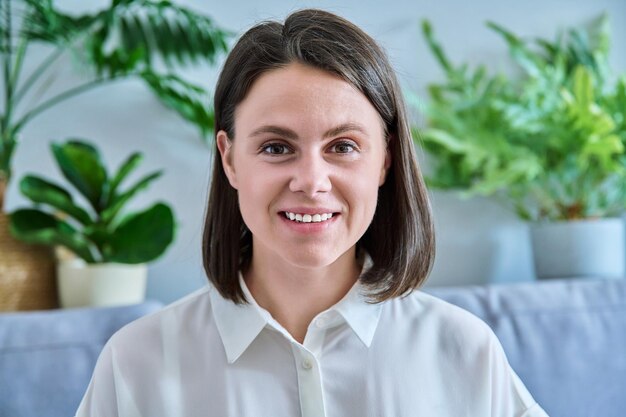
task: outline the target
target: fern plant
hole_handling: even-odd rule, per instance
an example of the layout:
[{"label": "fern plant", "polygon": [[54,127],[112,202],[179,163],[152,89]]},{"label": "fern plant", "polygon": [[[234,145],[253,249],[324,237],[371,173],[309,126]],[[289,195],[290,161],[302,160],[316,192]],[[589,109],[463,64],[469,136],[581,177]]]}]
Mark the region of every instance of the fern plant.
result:
[{"label": "fern plant", "polygon": [[500,74],[490,75],[483,65],[473,70],[466,65],[453,65],[434,36],[431,26],[426,20],[422,27],[427,43],[446,75],[446,82],[429,85],[431,102],[428,108],[429,126],[421,135],[426,148],[435,159],[436,168],[428,183],[439,188],[463,190],[464,195],[501,196],[521,218],[528,220],[565,220],[614,216],[626,208],[626,77],[615,79],[610,72],[608,64],[609,38],[607,17],[603,16],[590,31],[571,30],[551,41],[540,39],[531,41],[523,39],[495,23],[488,23],[489,27],[506,41],[511,56],[524,73],[520,78],[509,78]]},{"label": "fern plant", "polygon": [[[214,64],[218,56],[227,49],[227,40],[232,34],[216,25],[212,19],[166,0],[113,0],[108,7],[95,13],[75,16],[64,13],[56,7],[53,0],[0,0],[0,75],[2,83],[2,110],[0,114],[0,190],[11,178],[12,158],[19,143],[20,133],[36,116],[59,103],[84,92],[118,80],[135,78],[143,80],[162,102],[197,127],[205,139],[209,136],[213,121],[209,95],[204,89],[177,76],[172,70],[175,65],[185,65],[203,62]],[[49,84],[43,80],[50,76],[56,61],[70,53],[91,70],[91,79],[49,98],[42,99],[29,106],[24,106],[24,98],[35,90],[45,90]],[[25,74],[24,61],[29,48],[35,44],[47,44],[49,54],[31,73]]]}]

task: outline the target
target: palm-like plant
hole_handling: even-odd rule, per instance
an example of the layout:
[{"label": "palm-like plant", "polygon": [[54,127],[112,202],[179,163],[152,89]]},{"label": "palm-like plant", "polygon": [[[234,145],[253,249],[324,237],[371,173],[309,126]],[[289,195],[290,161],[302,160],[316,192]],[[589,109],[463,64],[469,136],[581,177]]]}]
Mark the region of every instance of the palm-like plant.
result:
[{"label": "palm-like plant", "polygon": [[[64,13],[55,7],[53,0],[0,0],[0,78],[3,90],[3,108],[0,114],[0,188],[10,180],[12,158],[19,142],[20,132],[36,116],[60,102],[89,90],[116,80],[134,78],[142,79],[164,104],[198,127],[204,138],[208,137],[214,122],[208,93],[201,88],[172,73],[172,66],[203,61],[213,64],[220,53],[227,50],[227,40],[232,34],[220,28],[210,18],[165,0],[113,0],[109,7],[96,13],[73,16]],[[70,53],[93,70],[90,80],[51,97],[40,100],[28,108],[23,107],[23,99],[37,87],[46,89],[47,84],[43,79],[57,59]],[[30,46],[36,43],[50,45],[49,55],[28,75],[24,74],[24,59]]]}]

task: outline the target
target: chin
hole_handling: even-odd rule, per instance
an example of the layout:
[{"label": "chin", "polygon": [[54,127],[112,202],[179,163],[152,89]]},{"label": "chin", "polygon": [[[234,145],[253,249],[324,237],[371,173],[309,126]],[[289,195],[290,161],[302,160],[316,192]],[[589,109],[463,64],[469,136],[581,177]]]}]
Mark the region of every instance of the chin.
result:
[{"label": "chin", "polygon": [[298,250],[298,254],[292,252],[283,257],[287,262],[294,266],[304,269],[310,269],[327,267],[333,263],[339,258],[341,254],[335,254],[323,248],[319,250]]}]

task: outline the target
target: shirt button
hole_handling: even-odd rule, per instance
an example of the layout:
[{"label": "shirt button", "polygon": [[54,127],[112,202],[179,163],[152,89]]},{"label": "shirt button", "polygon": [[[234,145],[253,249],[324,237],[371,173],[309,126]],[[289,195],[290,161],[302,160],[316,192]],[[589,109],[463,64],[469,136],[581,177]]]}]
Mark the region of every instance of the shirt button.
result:
[{"label": "shirt button", "polygon": [[302,368],[306,370],[310,370],[312,368],[312,364],[310,360],[308,359],[304,359],[302,362]]}]

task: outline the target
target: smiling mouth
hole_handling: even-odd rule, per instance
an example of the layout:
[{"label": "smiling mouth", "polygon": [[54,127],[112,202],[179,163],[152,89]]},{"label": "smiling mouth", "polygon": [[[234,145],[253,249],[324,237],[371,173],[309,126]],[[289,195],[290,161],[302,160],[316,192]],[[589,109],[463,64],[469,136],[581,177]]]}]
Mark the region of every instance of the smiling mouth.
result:
[{"label": "smiling mouth", "polygon": [[332,213],[306,214],[302,214],[287,212],[282,212],[282,215],[287,219],[296,223],[323,223],[331,219],[340,213]]}]

